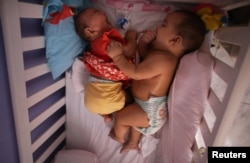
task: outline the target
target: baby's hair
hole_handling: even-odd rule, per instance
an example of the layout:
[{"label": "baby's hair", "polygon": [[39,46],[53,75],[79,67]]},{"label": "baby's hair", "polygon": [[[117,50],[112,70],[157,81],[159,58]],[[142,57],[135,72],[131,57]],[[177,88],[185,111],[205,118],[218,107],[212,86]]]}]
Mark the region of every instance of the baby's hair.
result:
[{"label": "baby's hair", "polygon": [[84,13],[87,9],[88,8],[84,9],[79,13],[76,15],[74,20],[75,24],[75,28],[76,32],[80,38],[88,40],[90,40],[90,39],[87,35],[86,37],[85,30],[83,30],[89,26],[82,20],[81,19],[81,15],[85,14]]},{"label": "baby's hair", "polygon": [[183,38],[183,42],[184,54],[186,54],[200,48],[200,47],[202,44],[203,43],[206,32],[206,28],[204,23],[198,15],[190,11],[184,10],[178,10],[174,12],[182,13],[183,17],[183,19],[181,23],[177,25],[176,29],[177,29],[178,34],[182,36]]}]

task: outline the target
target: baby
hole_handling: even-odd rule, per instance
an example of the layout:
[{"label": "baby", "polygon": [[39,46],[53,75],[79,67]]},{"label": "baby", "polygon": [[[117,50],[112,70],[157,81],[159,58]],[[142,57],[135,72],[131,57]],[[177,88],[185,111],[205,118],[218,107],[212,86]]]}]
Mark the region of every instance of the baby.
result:
[{"label": "baby", "polygon": [[129,83],[130,79],[129,77],[119,70],[112,60],[107,54],[106,49],[107,46],[110,42],[110,40],[114,40],[120,42],[123,46],[123,53],[126,58],[132,63],[136,48],[136,31],[130,29],[126,34],[125,39],[121,36],[117,29],[114,28],[109,22],[105,13],[101,11],[94,8],[87,8],[80,12],[76,17],[75,21],[76,31],[80,37],[90,42],[90,47],[89,51],[84,52],[83,61],[87,70],[88,70],[90,74],[89,81],[86,87],[85,97],[84,99],[86,107],[92,112],[102,115],[104,117],[104,121],[107,122],[111,121],[111,113],[119,110],[123,108],[128,101],[129,97],[128,91],[125,91],[124,88]]},{"label": "baby", "polygon": [[125,39],[121,36],[117,29],[114,28],[108,21],[106,14],[103,12],[94,8],[87,8],[82,11],[76,16],[75,23],[76,31],[80,37],[90,42],[90,49],[84,53],[83,60],[86,68],[90,74],[89,81],[86,87],[85,98],[85,105],[91,112],[101,114],[104,118],[105,122],[109,122],[111,119],[111,113],[112,113],[121,109],[125,106],[126,100],[129,98],[126,98],[126,93],[123,88],[130,82],[130,78],[121,71],[119,69],[114,63],[112,59],[107,55],[106,48],[112,39],[113,40],[117,41],[123,45],[123,49],[122,49],[124,57],[128,59],[130,63],[133,63],[133,58],[135,54],[136,48],[136,31],[130,30],[125,34]]},{"label": "baby", "polygon": [[[108,47],[108,54],[113,60],[116,65],[127,75],[133,79],[132,86],[132,92],[135,102],[126,106],[125,108],[115,113],[115,121],[113,129],[111,129],[110,134],[111,138],[123,144],[123,146],[120,152],[122,152],[133,149],[135,150],[139,150],[139,146],[138,146],[141,134],[148,135],[152,135],[161,129],[167,118],[167,94],[169,90],[178,64],[181,57],[185,54],[199,48],[203,42],[206,31],[204,24],[196,14],[186,11],[180,10],[171,13],[167,16],[161,26],[157,27],[156,32],[150,31],[144,33],[139,40],[138,47],[139,53],[142,59],[142,61],[137,65],[131,64],[123,54],[122,48],[122,44],[113,40]],[[130,130],[127,142],[125,139],[125,135],[128,130]]]}]

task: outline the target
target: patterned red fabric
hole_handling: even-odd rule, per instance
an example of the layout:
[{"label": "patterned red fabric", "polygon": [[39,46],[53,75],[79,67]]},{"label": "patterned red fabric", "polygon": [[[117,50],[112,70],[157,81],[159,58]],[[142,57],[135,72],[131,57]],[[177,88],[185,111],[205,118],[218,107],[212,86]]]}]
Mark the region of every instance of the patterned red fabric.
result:
[{"label": "patterned red fabric", "polygon": [[[112,39],[121,42],[123,45],[127,43],[125,41],[122,37],[119,32],[115,29],[111,29],[110,31],[104,33],[103,36],[91,42],[91,49],[89,52],[85,52],[84,55],[83,59],[85,66],[90,73],[91,74],[97,77],[103,78],[114,81],[129,80],[129,77],[126,75],[121,71],[119,69],[114,63],[111,58],[107,55],[106,48],[110,41],[108,40]],[[133,59],[131,61],[134,63]]]},{"label": "patterned red fabric", "polygon": [[84,59],[85,65],[88,71],[93,75],[97,77],[105,78],[106,79],[116,81],[124,80],[128,80],[129,78],[121,71],[118,68],[114,63],[115,62],[105,62],[104,60],[97,57],[88,52],[85,52],[84,57]]},{"label": "patterned red fabric", "polygon": [[51,23],[52,24],[58,24],[60,20],[62,20],[66,19],[66,18],[71,16],[74,15],[74,9],[75,11],[74,7],[69,7],[64,4],[63,3],[62,10],[59,12],[52,13],[50,14],[51,18],[45,20]]}]

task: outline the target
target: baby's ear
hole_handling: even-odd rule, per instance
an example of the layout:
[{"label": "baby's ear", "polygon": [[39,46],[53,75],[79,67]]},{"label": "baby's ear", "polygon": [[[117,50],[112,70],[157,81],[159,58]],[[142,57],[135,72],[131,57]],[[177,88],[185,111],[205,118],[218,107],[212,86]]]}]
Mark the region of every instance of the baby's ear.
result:
[{"label": "baby's ear", "polygon": [[170,41],[170,44],[173,45],[178,45],[182,44],[183,38],[179,35],[174,36]]},{"label": "baby's ear", "polygon": [[84,30],[85,35],[90,38],[91,38],[95,37],[98,33],[98,32],[89,27],[86,27]]}]

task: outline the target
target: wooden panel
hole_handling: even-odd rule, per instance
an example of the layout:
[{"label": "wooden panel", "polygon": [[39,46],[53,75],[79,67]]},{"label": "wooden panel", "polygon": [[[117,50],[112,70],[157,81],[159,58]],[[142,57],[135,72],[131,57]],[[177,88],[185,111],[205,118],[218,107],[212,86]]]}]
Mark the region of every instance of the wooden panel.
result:
[{"label": "wooden panel", "polygon": [[64,105],[65,105],[65,97],[64,97],[59,100],[45,111],[32,121],[30,123],[30,129],[31,131],[37,127],[39,125],[45,120],[49,117]]},{"label": "wooden panel", "polygon": [[40,101],[47,97],[61,88],[65,86],[65,78],[62,79],[55,83],[45,88],[40,91],[29,97],[28,98],[28,108],[29,108]]},{"label": "wooden panel", "polygon": [[34,36],[36,37],[32,37],[22,38],[22,41],[23,51],[27,51],[32,50],[43,48],[45,47],[44,36]]},{"label": "wooden panel", "polygon": [[30,80],[38,77],[49,72],[50,71],[48,66],[47,63],[42,64],[37,66],[35,66],[26,70],[25,71],[25,75],[26,81],[29,81]]},{"label": "wooden panel", "polygon": [[22,2],[19,2],[19,11],[20,17],[25,18],[42,18],[43,5],[33,4],[26,3]]},{"label": "wooden panel", "polygon": [[32,144],[32,148],[33,152],[39,148],[51,135],[65,123],[66,119],[65,115],[63,116],[54,124],[42,135]]}]

